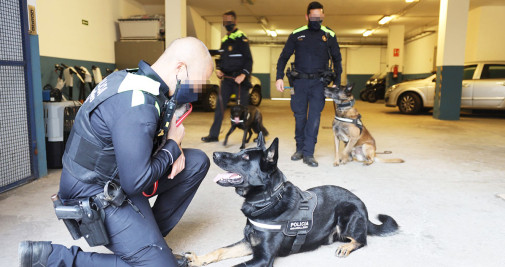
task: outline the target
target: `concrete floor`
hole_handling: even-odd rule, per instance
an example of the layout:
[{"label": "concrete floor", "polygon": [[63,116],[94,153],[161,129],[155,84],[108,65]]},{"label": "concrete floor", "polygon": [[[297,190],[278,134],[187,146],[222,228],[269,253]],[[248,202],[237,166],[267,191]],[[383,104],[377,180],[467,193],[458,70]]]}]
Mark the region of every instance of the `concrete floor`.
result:
[{"label": "concrete floor", "polygon": [[[295,148],[293,136],[294,120],[287,101],[264,101],[261,105],[266,128],[270,131],[269,144],[275,136],[280,138],[280,150],[279,167],[289,180],[303,189],[328,184],[342,186],[357,194],[366,204],[372,220],[377,223],[376,216],[379,212],[395,217],[402,229],[397,235],[386,237],[369,237],[367,246],[342,259],[334,257],[334,252],[340,244],[336,243],[313,251],[276,259],[275,266],[425,266],[505,266],[505,200],[499,196],[505,193],[505,113],[487,113],[476,115],[463,115],[459,121],[442,121],[433,119],[431,113],[415,116],[402,115],[396,110],[379,103],[373,104],[357,101],[357,107],[362,115],[364,123],[376,140],[378,151],[390,150],[394,153],[383,157],[399,157],[407,162],[400,164],[375,163],[366,167],[356,162],[333,168],[333,135],[330,128],[334,112],[332,103],[328,101],[323,112],[315,156],[321,166],[315,169],[289,159]],[[62,223],[56,219],[49,196],[58,190],[60,170],[51,170],[48,176],[0,195],[0,266],[13,266],[17,264],[17,243],[23,240],[50,240],[67,245],[80,245],[86,251],[109,252],[104,248],[89,248],[84,240],[73,241]],[[212,178],[221,171],[214,163],[194,200],[180,223],[166,239],[175,252],[193,251],[201,254],[232,243],[241,239],[245,219],[240,211],[242,200],[231,188],[222,188],[213,183]],[[215,151],[238,151],[242,132],[236,131],[230,138],[228,147],[223,147],[221,143],[202,143],[199,137],[207,135],[214,113],[195,112],[185,121],[186,135],[182,146],[200,148],[210,156]],[[249,258],[225,260],[210,267],[230,266]],[[229,122],[225,119],[220,140],[229,129]]]}]

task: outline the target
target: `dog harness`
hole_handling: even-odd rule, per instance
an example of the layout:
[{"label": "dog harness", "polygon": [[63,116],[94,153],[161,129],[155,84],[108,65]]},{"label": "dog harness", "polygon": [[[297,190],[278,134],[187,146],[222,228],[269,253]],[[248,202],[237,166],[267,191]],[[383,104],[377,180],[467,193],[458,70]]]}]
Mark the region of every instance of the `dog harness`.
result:
[{"label": "dog harness", "polygon": [[[250,218],[248,220],[256,231],[262,231],[282,232],[285,236],[293,236],[295,237],[290,254],[297,253],[305,242],[307,234],[311,231],[313,224],[313,215],[315,208],[317,205],[317,196],[315,193],[308,191],[301,191],[299,188],[295,187],[299,195],[301,196],[296,208],[282,215],[283,218],[287,218],[287,220],[276,221],[272,221],[272,223],[267,223],[255,221]],[[264,208],[269,208],[273,205],[270,204]],[[279,193],[281,199],[283,195]],[[278,190],[283,192],[285,190]],[[277,203],[277,201],[271,203]]]},{"label": "dog harness", "polygon": [[351,123],[358,127],[360,130],[360,134],[362,133],[363,129],[363,124],[361,120],[361,116],[362,115],[358,114],[358,117],[355,119],[346,118],[335,116],[335,120],[342,121],[342,122]]},{"label": "dog harness", "polygon": [[[336,114],[334,119],[342,122],[351,123],[358,127],[360,130],[360,134],[362,133],[363,129],[363,124],[361,120],[361,116],[359,113],[358,116],[356,119],[354,119],[339,117]],[[337,108],[338,110],[342,110],[353,107],[355,103],[355,101],[353,98],[351,101],[343,103],[337,104]]]}]

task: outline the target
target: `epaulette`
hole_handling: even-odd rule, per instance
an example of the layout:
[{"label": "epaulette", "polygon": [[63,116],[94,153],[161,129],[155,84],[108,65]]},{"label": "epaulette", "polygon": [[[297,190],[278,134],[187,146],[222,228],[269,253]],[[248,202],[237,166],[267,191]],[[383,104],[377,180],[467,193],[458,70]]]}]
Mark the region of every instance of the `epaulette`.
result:
[{"label": "epaulette", "polygon": [[296,34],[297,33],[308,29],[308,27],[309,26],[306,25],[302,26],[296,29],[292,32],[292,34]]},{"label": "epaulette", "polygon": [[335,37],[335,32],[329,28],[325,26],[321,26],[321,30],[322,30],[327,33],[330,34],[331,37]]},{"label": "epaulette", "polygon": [[245,33],[240,30],[237,30],[229,35],[225,35],[222,39],[222,42],[225,42],[228,38],[234,40],[238,38],[243,38],[245,42],[246,39],[247,41],[247,37]]}]

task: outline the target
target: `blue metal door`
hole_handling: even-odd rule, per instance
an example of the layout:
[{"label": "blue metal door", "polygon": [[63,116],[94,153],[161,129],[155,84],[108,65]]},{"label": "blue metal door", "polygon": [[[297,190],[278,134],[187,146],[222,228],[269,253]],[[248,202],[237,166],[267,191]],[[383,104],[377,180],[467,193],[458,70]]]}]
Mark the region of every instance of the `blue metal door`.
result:
[{"label": "blue metal door", "polygon": [[27,11],[26,0],[0,0],[0,7],[0,193],[38,177],[36,165],[35,148],[34,116],[32,116],[33,104],[29,45]]}]

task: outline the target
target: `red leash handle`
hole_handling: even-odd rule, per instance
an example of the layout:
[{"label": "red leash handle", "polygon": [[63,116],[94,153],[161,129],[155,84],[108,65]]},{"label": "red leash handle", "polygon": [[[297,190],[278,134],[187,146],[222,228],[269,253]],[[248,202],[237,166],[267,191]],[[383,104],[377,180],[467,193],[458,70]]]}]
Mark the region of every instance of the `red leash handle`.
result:
[{"label": "red leash handle", "polygon": [[[192,104],[190,102],[189,104],[189,108],[181,117],[177,119],[176,123],[176,127],[179,127],[182,123],[185,118],[192,112],[193,108]],[[144,192],[141,193],[146,197],[151,197],[156,194],[156,193],[158,186],[158,181],[156,181],[153,185],[153,191],[150,195]]]},{"label": "red leash handle", "polygon": [[155,195],[156,192],[158,187],[158,181],[156,181],[153,185],[154,189],[153,187],[153,192],[151,194],[147,194],[144,192],[141,193],[146,197],[153,197],[151,196]]},{"label": "red leash handle", "polygon": [[176,123],[176,127],[179,127],[182,123],[183,120],[192,112],[193,108],[192,104],[190,102],[189,104],[190,108],[189,106],[188,112],[187,110],[181,117],[177,119]]}]

